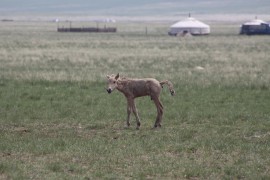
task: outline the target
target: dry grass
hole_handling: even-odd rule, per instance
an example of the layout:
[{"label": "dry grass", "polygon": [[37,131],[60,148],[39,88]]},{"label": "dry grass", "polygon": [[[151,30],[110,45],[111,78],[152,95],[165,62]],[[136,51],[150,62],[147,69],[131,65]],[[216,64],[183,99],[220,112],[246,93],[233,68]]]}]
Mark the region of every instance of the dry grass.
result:
[{"label": "dry grass", "polygon": [[[55,32],[55,24],[38,24],[34,27],[35,24],[21,24],[26,28],[21,31],[21,27],[14,23],[2,23],[1,44],[1,75],[6,78],[29,79],[64,80],[70,80],[79,81],[83,80],[92,81],[102,79],[107,72],[120,72],[130,76],[135,76],[139,74],[142,76],[153,76],[157,77],[170,76],[165,78],[178,79],[182,77],[189,81],[200,76],[206,81],[211,81],[206,83],[230,83],[233,81],[246,84],[260,81],[263,85],[270,80],[268,71],[269,67],[267,60],[268,36],[247,37],[229,33],[237,33],[238,27],[233,26],[229,28],[217,26],[212,28],[213,35],[205,37],[182,39],[169,37],[165,34],[167,29],[165,25],[158,28],[156,24],[148,30],[149,36],[144,36],[143,31],[144,25],[139,24],[135,29],[133,24],[126,27],[119,25],[119,33],[115,34],[59,34]],[[195,71],[197,66],[204,67],[203,71]],[[144,66],[151,68],[145,72]]]}]

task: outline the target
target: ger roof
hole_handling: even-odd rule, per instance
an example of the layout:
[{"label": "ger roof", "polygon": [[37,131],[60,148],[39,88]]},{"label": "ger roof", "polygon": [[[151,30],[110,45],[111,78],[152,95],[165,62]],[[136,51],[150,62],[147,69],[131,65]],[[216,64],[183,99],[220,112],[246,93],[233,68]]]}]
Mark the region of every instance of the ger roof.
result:
[{"label": "ger roof", "polygon": [[204,28],[209,28],[209,25],[206,24],[202,22],[195,19],[196,18],[188,17],[187,19],[180,21],[172,25],[171,28],[175,28],[179,27],[186,28],[199,28],[197,27]]}]

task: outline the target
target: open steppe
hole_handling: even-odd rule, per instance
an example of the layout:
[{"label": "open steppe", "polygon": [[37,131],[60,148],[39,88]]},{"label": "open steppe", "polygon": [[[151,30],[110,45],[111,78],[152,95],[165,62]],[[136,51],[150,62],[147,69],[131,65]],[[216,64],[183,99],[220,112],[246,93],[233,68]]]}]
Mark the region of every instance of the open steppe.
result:
[{"label": "open steppe", "polygon": [[[270,179],[270,110],[270,70],[270,36],[239,36],[239,24],[224,23],[210,24],[212,33],[208,36],[179,38],[166,35],[170,23],[162,22],[118,22],[114,24],[118,29],[117,33],[102,34],[90,33],[56,33],[56,23],[48,22],[28,22],[0,22],[0,175],[0,179]],[[165,110],[161,129],[152,130],[156,114],[155,106],[148,97],[137,99],[137,105],[142,122],[141,130],[135,130],[135,120],[133,116],[131,128],[125,128],[126,110],[125,98],[118,92],[108,95],[104,88],[106,84],[106,74],[119,73],[128,77],[152,77],[160,80],[169,79],[175,84],[176,96],[171,97],[168,89],[164,88],[161,97]],[[74,27],[81,23],[73,23]]]}]

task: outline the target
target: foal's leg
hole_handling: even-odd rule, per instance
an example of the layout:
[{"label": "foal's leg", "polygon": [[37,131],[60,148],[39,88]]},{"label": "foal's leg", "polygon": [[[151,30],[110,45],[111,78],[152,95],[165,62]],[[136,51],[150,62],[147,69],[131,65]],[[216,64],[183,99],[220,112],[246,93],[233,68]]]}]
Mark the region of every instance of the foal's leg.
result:
[{"label": "foal's leg", "polygon": [[159,98],[160,97],[154,97],[153,100],[156,106],[157,110],[157,114],[156,121],[154,126],[155,128],[157,127],[161,127],[161,123],[163,114],[163,106],[160,101]]},{"label": "foal's leg", "polygon": [[132,105],[130,101],[129,100],[128,98],[127,100],[127,127],[131,126],[130,125],[130,116],[132,109]]},{"label": "foal's leg", "polygon": [[134,100],[133,98],[131,101],[131,104],[132,110],[136,118],[137,125],[136,129],[139,129],[141,124],[140,121],[140,120],[137,110]]}]

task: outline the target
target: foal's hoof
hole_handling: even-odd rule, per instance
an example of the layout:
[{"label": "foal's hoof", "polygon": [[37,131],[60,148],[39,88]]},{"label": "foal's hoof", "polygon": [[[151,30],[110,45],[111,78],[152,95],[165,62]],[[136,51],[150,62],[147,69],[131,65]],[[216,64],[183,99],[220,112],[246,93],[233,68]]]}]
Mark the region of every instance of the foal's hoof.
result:
[{"label": "foal's hoof", "polygon": [[153,129],[157,128],[161,128],[161,124],[155,124],[153,128]]},{"label": "foal's hoof", "polygon": [[138,121],[136,129],[139,130],[141,123],[139,122]]}]

